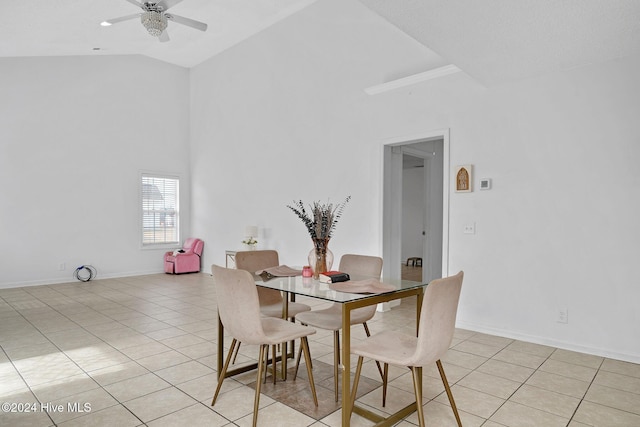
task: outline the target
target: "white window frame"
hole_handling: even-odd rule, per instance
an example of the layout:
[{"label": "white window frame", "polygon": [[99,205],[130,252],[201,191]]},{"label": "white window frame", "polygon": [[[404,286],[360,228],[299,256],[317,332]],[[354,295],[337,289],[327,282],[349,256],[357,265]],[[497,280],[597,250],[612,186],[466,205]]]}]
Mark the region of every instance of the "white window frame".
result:
[{"label": "white window frame", "polygon": [[[174,248],[179,245],[181,240],[180,223],[180,176],[172,174],[160,173],[144,171],[139,173],[139,201],[140,213],[139,218],[140,222],[139,235],[142,248]],[[158,195],[157,201],[148,202],[150,192]],[[167,187],[161,184],[166,180],[168,184],[175,183],[175,191],[172,190],[171,185]],[[154,240],[148,239],[149,233],[153,234]],[[154,185],[151,190],[147,185]]]}]

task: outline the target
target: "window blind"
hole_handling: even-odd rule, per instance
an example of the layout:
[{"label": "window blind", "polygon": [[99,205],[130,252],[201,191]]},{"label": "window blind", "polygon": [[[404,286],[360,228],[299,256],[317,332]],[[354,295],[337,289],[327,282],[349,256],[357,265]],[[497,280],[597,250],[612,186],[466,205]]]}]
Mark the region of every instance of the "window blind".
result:
[{"label": "window blind", "polygon": [[163,244],[173,244],[179,242],[179,179],[174,177],[160,176],[156,175],[142,174],[141,182],[142,208],[142,241],[143,245]]}]

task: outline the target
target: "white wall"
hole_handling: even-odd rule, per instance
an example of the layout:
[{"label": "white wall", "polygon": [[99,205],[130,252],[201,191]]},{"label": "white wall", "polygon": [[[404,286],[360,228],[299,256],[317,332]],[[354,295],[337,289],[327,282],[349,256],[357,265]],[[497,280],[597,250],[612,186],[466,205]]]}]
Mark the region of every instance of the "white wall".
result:
[{"label": "white wall", "polygon": [[[366,96],[362,90],[414,66],[412,59],[420,56],[419,47],[355,3],[345,1],[337,19],[337,0],[317,3],[276,26],[192,70],[192,157],[194,212],[194,231],[208,242],[204,264],[224,264],[224,249],[238,249],[245,224],[258,224],[264,232],[259,245],[280,250],[282,263],[301,264],[311,246],[302,224],[285,207],[292,199],[337,201],[350,193],[353,197],[330,245],[338,257],[345,252],[381,254],[382,147],[385,141],[436,129],[451,129],[451,165],[472,163],[477,177],[492,177],[494,188],[488,192],[450,193],[450,274],[465,269],[465,282],[459,313],[459,326],[640,362],[640,341],[635,339],[640,321],[636,306],[640,292],[634,272],[640,229],[634,225],[640,209],[635,161],[640,155],[639,89],[640,57],[627,58],[490,89],[484,88],[462,73],[372,97]],[[567,307],[569,312],[569,324],[555,323],[557,309]],[[476,235],[462,234],[464,224],[476,222]]]},{"label": "white wall", "polygon": [[[183,205],[187,232],[189,225],[189,169],[188,70],[146,58],[108,56],[110,57],[0,58],[0,181],[3,185],[0,207],[1,238],[2,246],[0,287],[71,281],[74,269],[81,264],[92,264],[98,269],[98,278],[162,271],[162,250],[141,250],[139,226],[139,170],[177,173],[183,176]],[[66,270],[58,271],[63,262]]]}]

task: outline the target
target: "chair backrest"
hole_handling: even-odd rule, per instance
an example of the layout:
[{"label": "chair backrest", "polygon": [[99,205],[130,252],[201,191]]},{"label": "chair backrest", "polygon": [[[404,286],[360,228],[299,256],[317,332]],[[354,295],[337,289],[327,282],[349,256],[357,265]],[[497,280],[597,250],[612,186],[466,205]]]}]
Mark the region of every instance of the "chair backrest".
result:
[{"label": "chair backrest", "polygon": [[434,280],[427,285],[420,315],[417,349],[413,357],[413,363],[409,366],[423,366],[439,360],[446,352],[451,344],[454,332],[458,305],[464,273],[461,271],[453,276]]},{"label": "chair backrest", "polygon": [[183,249],[187,253],[194,253],[200,256],[202,255],[204,243],[203,241],[197,238],[187,238],[184,243],[183,245]]},{"label": "chair backrest", "polygon": [[265,342],[265,336],[262,326],[257,290],[253,276],[244,270],[228,269],[212,264],[212,272],[217,301],[218,312],[225,329],[234,338],[246,344],[260,344]]},{"label": "chair backrest", "polygon": [[344,254],[341,258],[338,270],[347,273],[351,276],[355,276],[379,279],[381,275],[383,261],[380,257],[350,254]]},{"label": "chair backrest", "polygon": [[[279,266],[279,261],[278,252],[274,250],[255,250],[251,251],[240,251],[236,253],[235,260],[236,268],[247,271],[253,275],[259,270]],[[261,305],[268,305],[282,303],[282,296],[280,292],[276,290],[263,288],[258,288],[258,292],[259,300]]]}]

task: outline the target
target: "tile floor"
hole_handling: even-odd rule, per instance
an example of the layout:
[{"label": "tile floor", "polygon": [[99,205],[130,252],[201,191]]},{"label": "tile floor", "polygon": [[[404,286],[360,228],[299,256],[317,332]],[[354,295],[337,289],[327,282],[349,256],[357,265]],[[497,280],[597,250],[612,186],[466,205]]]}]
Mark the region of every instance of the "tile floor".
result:
[{"label": "tile floor", "polygon": [[[5,403],[0,412],[1,426],[216,426],[250,426],[256,373],[252,372],[226,379],[216,407],[209,406],[216,383],[216,299],[209,274],[172,275],[155,275],[0,290],[0,402]],[[464,425],[493,427],[504,426],[640,426],[640,365],[457,329],[451,348],[443,361]],[[305,377],[265,386],[260,403],[259,426],[340,426],[340,412],[333,399],[332,334],[320,331],[311,337],[315,379],[320,402],[318,409],[313,406]],[[424,397],[425,415],[429,426],[449,426],[456,425],[435,366],[424,369]],[[412,332],[416,304],[408,301],[388,313],[377,313],[369,325],[373,333],[385,329]],[[394,411],[412,401],[412,382],[407,369],[392,368],[386,411]],[[380,412],[381,386],[374,363],[366,362],[362,373],[367,377],[358,402]],[[237,364],[249,361],[257,355],[256,347],[243,346]],[[418,424],[415,413],[397,425],[407,427]],[[351,422],[356,427],[372,425],[355,414]],[[353,327],[353,339],[364,339],[362,328]],[[322,303],[312,299],[298,299],[318,308]]]}]

